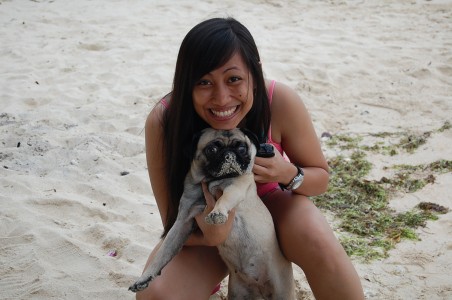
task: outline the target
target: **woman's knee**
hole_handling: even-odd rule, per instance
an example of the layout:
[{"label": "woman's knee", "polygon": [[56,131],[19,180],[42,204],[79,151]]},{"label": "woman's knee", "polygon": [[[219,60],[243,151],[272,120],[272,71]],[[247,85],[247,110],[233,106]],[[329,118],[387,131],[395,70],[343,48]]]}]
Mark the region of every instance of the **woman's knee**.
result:
[{"label": "woman's knee", "polygon": [[316,206],[305,196],[281,192],[277,198],[271,199],[273,203],[268,205],[274,220],[279,242],[282,250],[288,259],[296,263],[306,260],[310,260],[318,258],[323,261],[330,255],[334,255],[338,251],[342,249],[326,219]]},{"label": "woman's knee", "polygon": [[148,300],[165,299],[169,299],[167,291],[162,285],[157,282],[152,282],[150,286],[149,286],[144,290],[136,293],[136,300]]},{"label": "woman's knee", "polygon": [[[211,292],[215,287],[227,274],[227,270],[215,247],[184,247],[168,264],[162,271],[160,276],[151,281],[148,288],[136,294],[136,299],[195,299],[208,299]],[[154,258],[150,257],[149,262]]]},{"label": "woman's knee", "polygon": [[[195,299],[200,296],[197,290],[195,295],[190,289],[187,289],[183,286],[178,285],[178,281],[176,278],[175,282],[172,282],[168,279],[164,279],[162,280],[158,280],[151,282],[149,286],[145,290],[141,291],[136,294],[136,300],[172,300],[189,299],[183,297],[187,297],[191,299]],[[180,292],[183,291],[183,294]],[[190,298],[191,297],[196,297],[194,298]],[[207,299],[207,297],[204,298]]]}]

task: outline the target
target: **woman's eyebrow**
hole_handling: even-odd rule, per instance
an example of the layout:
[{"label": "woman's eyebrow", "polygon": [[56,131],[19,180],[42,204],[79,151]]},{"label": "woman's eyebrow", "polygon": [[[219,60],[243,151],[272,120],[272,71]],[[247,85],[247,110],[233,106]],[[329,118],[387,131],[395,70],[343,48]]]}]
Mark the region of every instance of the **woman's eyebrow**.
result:
[{"label": "woman's eyebrow", "polygon": [[223,73],[225,73],[231,70],[240,70],[238,71],[242,70],[237,66],[232,66],[228,68],[223,71]]},{"label": "woman's eyebrow", "polygon": [[[241,71],[240,67],[238,66],[234,66],[236,65],[229,67],[223,71],[223,74],[231,70],[236,70]],[[205,75],[212,75],[212,72],[209,72]]]}]

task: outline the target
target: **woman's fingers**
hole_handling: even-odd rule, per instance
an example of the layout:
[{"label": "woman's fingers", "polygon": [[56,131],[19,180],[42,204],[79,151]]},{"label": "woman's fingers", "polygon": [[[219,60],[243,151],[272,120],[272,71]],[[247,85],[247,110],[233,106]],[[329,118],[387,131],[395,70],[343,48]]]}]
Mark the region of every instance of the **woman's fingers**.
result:
[{"label": "woman's fingers", "polygon": [[210,211],[212,210],[215,205],[215,199],[208,189],[207,184],[207,183],[203,181],[201,184],[202,184],[202,188],[205,200],[206,200],[206,207],[205,211],[211,212]]}]

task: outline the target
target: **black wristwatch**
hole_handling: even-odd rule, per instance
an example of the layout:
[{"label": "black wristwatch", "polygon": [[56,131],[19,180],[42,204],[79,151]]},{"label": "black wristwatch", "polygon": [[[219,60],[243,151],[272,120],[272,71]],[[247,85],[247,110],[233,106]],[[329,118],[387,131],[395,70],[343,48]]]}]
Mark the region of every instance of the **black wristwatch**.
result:
[{"label": "black wristwatch", "polygon": [[279,184],[282,190],[287,190],[291,191],[295,190],[299,187],[300,187],[303,182],[304,178],[304,173],[302,169],[298,166],[294,164],[293,165],[297,168],[298,172],[297,175],[290,181],[288,185],[284,185],[280,183]]}]

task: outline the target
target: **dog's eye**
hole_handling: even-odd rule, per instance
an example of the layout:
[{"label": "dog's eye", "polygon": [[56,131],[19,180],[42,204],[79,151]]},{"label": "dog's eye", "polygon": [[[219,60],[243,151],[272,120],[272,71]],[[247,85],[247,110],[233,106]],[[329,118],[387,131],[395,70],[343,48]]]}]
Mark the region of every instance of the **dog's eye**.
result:
[{"label": "dog's eye", "polygon": [[244,145],[239,145],[241,146],[237,147],[237,152],[242,155],[246,154],[247,152],[247,147]]},{"label": "dog's eye", "polygon": [[208,155],[213,155],[217,153],[218,151],[218,147],[214,145],[212,145],[208,146],[205,150],[205,154]]}]

